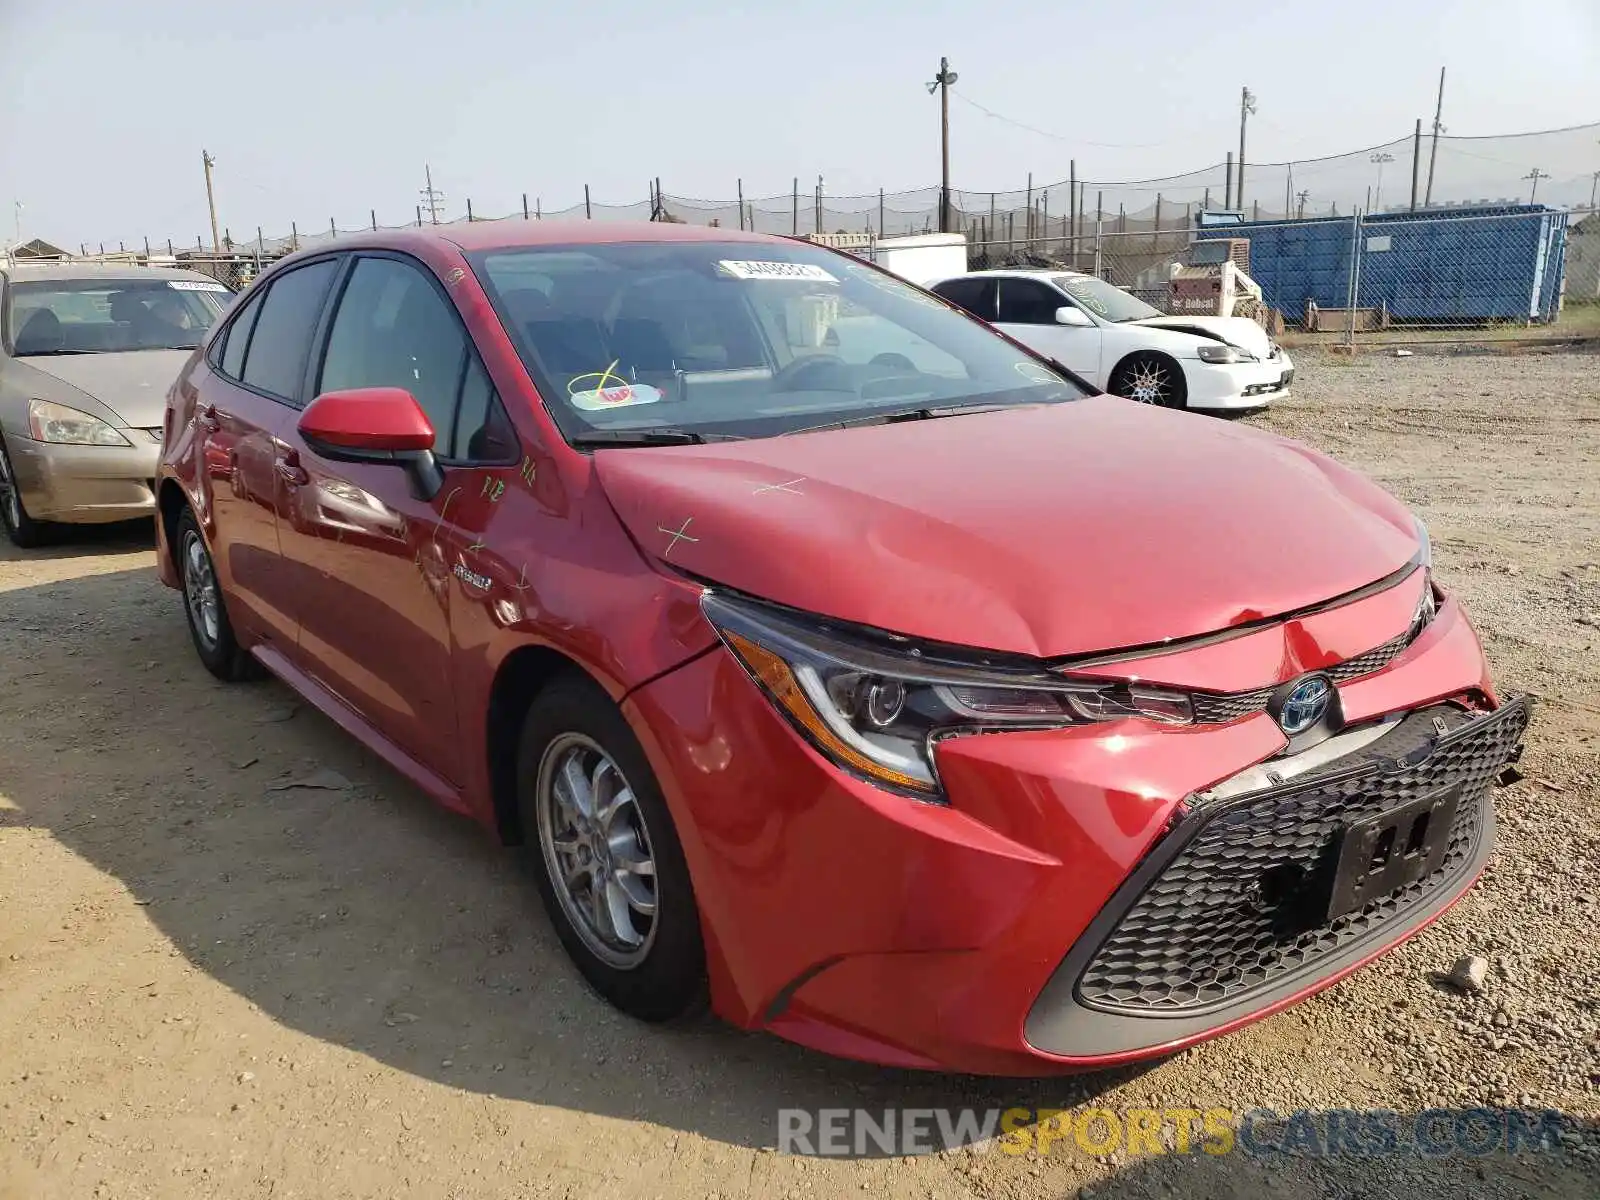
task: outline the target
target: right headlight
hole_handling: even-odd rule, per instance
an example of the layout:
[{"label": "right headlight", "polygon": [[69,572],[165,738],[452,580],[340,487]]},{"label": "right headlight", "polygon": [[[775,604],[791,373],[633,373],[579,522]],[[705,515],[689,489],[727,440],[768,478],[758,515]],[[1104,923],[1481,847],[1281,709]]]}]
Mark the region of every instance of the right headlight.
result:
[{"label": "right headlight", "polygon": [[822,621],[708,591],[702,598],[702,610],[740,664],[797,731],[835,765],[878,785],[923,799],[938,799],[940,791],[932,749],[938,738],[983,730],[1049,728],[1138,717],[1179,725],[1193,722],[1192,706],[1186,693],[1122,682],[1071,679],[1040,668],[984,659],[978,651],[963,659],[930,656],[916,646],[842,631]]},{"label": "right headlight", "polygon": [[132,444],[123,434],[104,421],[92,415],[67,406],[35,398],[29,402],[30,433],[34,440],[47,443],[105,446],[128,446]]},{"label": "right headlight", "polygon": [[1214,344],[1208,343],[1200,345],[1197,349],[1197,355],[1202,361],[1212,364],[1233,364],[1258,361],[1255,356],[1232,345],[1219,343]]}]

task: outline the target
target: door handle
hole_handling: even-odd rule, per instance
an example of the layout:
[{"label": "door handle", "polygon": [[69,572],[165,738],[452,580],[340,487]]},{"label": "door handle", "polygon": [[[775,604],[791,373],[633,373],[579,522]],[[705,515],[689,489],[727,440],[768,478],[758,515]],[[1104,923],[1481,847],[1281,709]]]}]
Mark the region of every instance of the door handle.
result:
[{"label": "door handle", "polygon": [[290,485],[298,486],[308,483],[310,479],[309,475],[300,464],[297,453],[291,450],[278,458],[275,463],[275,469],[278,475]]},{"label": "door handle", "polygon": [[207,404],[198,408],[196,412],[196,418],[199,425],[208,432],[216,432],[220,430],[221,422],[216,409],[213,405]]}]

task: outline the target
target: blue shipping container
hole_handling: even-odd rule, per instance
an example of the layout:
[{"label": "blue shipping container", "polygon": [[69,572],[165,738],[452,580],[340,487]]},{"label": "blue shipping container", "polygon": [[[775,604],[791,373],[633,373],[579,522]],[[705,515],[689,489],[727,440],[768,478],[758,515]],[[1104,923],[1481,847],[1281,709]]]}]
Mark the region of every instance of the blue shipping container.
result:
[{"label": "blue shipping container", "polygon": [[1302,319],[1308,299],[1325,309],[1349,306],[1353,244],[1361,246],[1357,308],[1386,307],[1393,320],[1426,323],[1488,322],[1505,320],[1547,322],[1558,316],[1568,214],[1542,205],[1438,209],[1363,216],[1356,243],[1357,218],[1319,218],[1287,222],[1256,222],[1194,230],[1195,239],[1241,237],[1250,239],[1250,274],[1262,288],[1266,302],[1292,322]]}]

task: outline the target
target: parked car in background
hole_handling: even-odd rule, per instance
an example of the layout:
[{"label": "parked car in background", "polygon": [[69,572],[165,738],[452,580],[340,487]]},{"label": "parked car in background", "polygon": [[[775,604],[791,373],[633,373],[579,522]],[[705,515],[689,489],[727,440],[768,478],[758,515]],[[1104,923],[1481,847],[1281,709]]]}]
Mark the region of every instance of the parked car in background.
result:
[{"label": "parked car in background", "polygon": [[969,273],[932,284],[930,289],[1110,393],[1163,407],[1238,411],[1265,407],[1272,399],[1286,396],[1295,372],[1290,358],[1255,321],[1245,317],[1169,316],[1125,291],[1089,274],[1047,269],[1005,269]]},{"label": "parked car in background", "polygon": [[155,510],[153,486],[160,449],[165,393],[181,366],[231,300],[232,291],[201,273],[172,269],[56,263],[0,267],[0,521],[12,542],[25,548],[39,545],[57,523],[104,523],[151,515]]},{"label": "parked car in background", "polygon": [[709,1002],[725,1019],[840,1055],[905,1066],[1033,1075],[1164,1055],[1277,1010],[1328,985],[1419,929],[1460,898],[1491,855],[1491,782],[1521,745],[1526,701],[1498,696],[1460,604],[1432,581],[1427,532],[1400,503],[1350,469],[1287,439],[1091,393],[1013,340],[868,263],[789,239],[678,224],[487,222],[364,235],[285,259],[261,275],[172,387],[159,483],[158,569],[182,597],[198,657],[223,680],[269,669],[431,796],[526,849],[552,925],[583,976],[626,1013],[661,1021]]}]

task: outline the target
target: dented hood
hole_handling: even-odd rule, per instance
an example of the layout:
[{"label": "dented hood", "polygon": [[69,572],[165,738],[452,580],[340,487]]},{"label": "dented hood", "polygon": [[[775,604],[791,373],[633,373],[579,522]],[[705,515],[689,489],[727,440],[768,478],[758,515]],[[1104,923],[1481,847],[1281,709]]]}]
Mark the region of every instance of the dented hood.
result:
[{"label": "dented hood", "polygon": [[1413,523],[1405,508],[1367,480],[1301,445],[1241,426],[1103,396],[1052,406],[700,446],[597,450],[594,467],[610,501],[643,551],[695,576],[798,609],[917,637],[986,649],[1047,656],[1087,653],[1203,634],[1314,604],[1371,583],[1402,567],[1419,549]]},{"label": "dented hood", "polygon": [[1189,332],[1197,336],[1225,342],[1247,351],[1262,359],[1268,358],[1272,343],[1265,329],[1254,320],[1243,317],[1199,316],[1163,316],[1144,319],[1131,324],[1167,329],[1177,332]]}]

